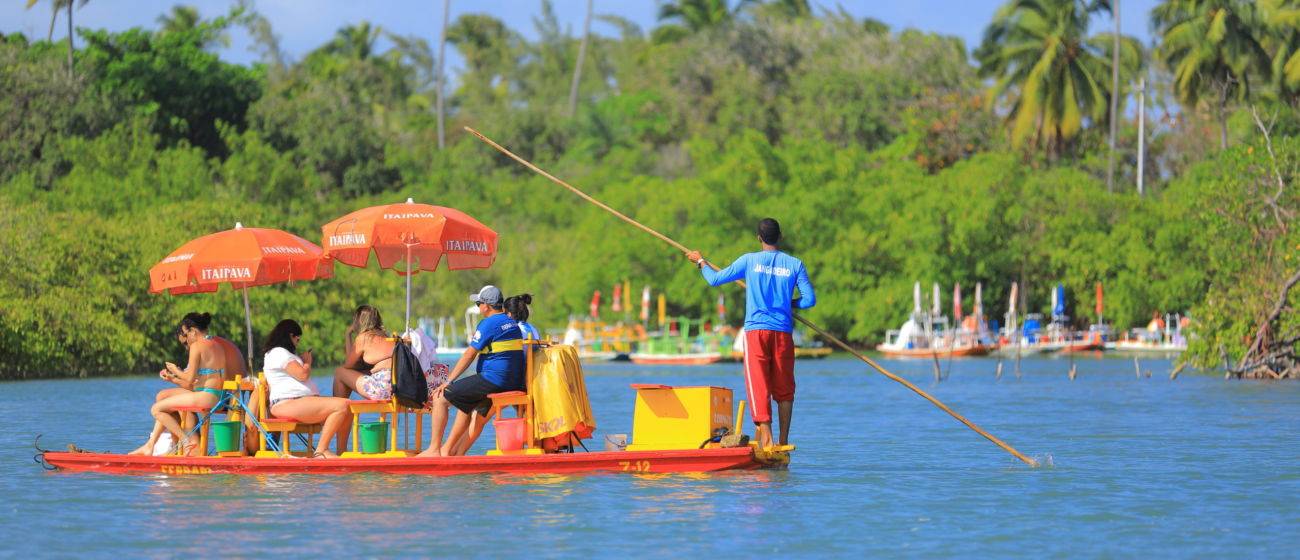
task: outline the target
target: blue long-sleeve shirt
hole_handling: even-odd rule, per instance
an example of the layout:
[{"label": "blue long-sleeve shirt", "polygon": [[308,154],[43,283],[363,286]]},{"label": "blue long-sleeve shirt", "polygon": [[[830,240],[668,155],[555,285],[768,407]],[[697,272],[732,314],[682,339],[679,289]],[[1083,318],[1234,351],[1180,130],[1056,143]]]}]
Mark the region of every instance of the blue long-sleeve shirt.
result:
[{"label": "blue long-sleeve shirt", "polygon": [[712,287],[742,279],[747,283],[745,330],[770,330],[782,332],[791,332],[793,328],[792,300],[797,286],[800,296],[794,307],[805,309],[813,307],[816,302],[815,294],[804,264],[798,259],[783,252],[774,250],[749,253],[738,258],[729,266],[716,272],[707,266],[701,267],[702,276]]}]

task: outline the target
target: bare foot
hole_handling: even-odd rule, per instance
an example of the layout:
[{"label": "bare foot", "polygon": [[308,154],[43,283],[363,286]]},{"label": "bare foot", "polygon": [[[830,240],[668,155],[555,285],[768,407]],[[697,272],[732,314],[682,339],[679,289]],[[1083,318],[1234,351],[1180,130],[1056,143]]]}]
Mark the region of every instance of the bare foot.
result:
[{"label": "bare foot", "polygon": [[192,442],[187,438],[177,442],[175,442],[170,446],[166,455],[188,455],[193,452],[197,446],[197,442]]},{"label": "bare foot", "polygon": [[430,448],[414,456],[417,457],[426,458],[433,457],[441,457],[440,450],[436,448]]},{"label": "bare foot", "polygon": [[313,456],[313,458],[319,458],[332,459],[340,457],[333,452],[326,450],[317,450]]},{"label": "bare foot", "polygon": [[148,444],[144,444],[138,448],[126,454],[129,455],[147,455],[151,454],[151,448]]}]

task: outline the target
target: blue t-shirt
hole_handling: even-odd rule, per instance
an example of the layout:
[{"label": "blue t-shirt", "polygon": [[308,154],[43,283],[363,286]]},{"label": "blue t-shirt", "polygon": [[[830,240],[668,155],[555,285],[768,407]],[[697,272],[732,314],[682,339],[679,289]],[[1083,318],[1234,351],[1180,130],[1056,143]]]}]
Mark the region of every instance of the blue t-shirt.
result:
[{"label": "blue t-shirt", "polygon": [[541,340],[540,331],[536,327],[525,321],[516,323],[520,326],[521,333],[528,335],[528,337],[534,340]]},{"label": "blue t-shirt", "polygon": [[499,313],[480,321],[470,341],[471,346],[480,352],[477,363],[476,371],[486,380],[506,391],[515,390],[525,390],[525,372],[526,364],[524,352],[520,349],[500,351],[493,351],[491,345],[521,340],[521,332],[517,323],[504,313]]},{"label": "blue t-shirt", "polygon": [[799,259],[779,251],[762,251],[743,255],[726,268],[716,272],[707,266],[701,268],[702,275],[710,285],[717,286],[743,278],[747,284],[745,330],[766,330],[789,332],[793,330],[792,300],[795,288],[799,290],[800,297],[795,306],[800,309],[812,308],[816,302],[814,290],[803,264]]}]

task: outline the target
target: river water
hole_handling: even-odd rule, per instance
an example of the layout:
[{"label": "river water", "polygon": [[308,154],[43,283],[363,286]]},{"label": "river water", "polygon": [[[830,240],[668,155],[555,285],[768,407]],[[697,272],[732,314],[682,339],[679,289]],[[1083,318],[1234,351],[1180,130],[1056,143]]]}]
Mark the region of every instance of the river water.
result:
[{"label": "river water", "polygon": [[[993,359],[953,361],[949,377],[936,385],[929,361],[882,362],[1020,450],[1051,466],[1030,469],[915,395],[853,360],[833,358],[798,362],[798,395],[792,440],[798,445],[790,470],[687,475],[467,476],[441,478],[363,474],[343,476],[119,476],[45,472],[32,461],[32,437],[43,432],[42,445],[59,448],[71,441],[91,450],[127,451],[140,443],[150,427],[146,408],[161,381],[145,377],[0,383],[0,412],[5,444],[0,451],[0,557],[150,557],[287,555],[418,556],[677,557],[700,554],[750,557],[765,553],[818,556],[1109,557],[1295,557],[1300,554],[1300,384],[1223,380],[1219,374],[1186,372],[1171,382],[1169,361],[1143,360],[1152,377],[1135,377],[1130,359],[1081,359],[1072,382],[1067,359],[1026,359],[1018,379],[1009,364],[998,380]],[[600,435],[631,432],[632,382],[726,386],[744,394],[737,364],[692,368],[591,364],[585,370]]]}]

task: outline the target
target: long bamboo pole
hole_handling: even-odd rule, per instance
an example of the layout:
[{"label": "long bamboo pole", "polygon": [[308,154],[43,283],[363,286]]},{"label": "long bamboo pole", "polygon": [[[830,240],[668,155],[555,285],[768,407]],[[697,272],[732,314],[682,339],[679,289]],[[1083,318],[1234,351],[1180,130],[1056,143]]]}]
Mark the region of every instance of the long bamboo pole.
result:
[{"label": "long bamboo pole", "polygon": [[[1030,466],[1037,467],[1038,462],[1023,454],[1000,439],[976,425],[909,381],[888,371],[876,362],[800,315],[795,313],[796,319],[819,335],[868,364],[881,374],[892,380],[901,384],[947,413],[966,426]],[[466,126],[465,130],[500,152],[540,175],[565,188],[581,198],[614,215],[622,220],[663,241],[684,254],[689,253],[690,249],[674,240],[644,225],[601,202],[575,187],[543,170],[498,144],[473,128]],[[719,270],[718,266],[711,262],[705,261],[713,270]]]}]

